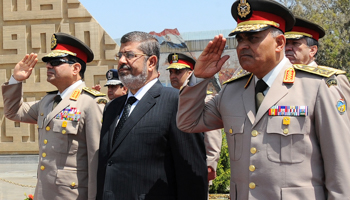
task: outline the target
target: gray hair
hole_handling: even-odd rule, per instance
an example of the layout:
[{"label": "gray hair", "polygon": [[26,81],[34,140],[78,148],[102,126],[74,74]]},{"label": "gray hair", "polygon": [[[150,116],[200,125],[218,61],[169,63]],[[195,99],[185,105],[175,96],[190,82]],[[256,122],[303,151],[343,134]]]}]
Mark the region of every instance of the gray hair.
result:
[{"label": "gray hair", "polygon": [[274,38],[280,35],[284,35],[284,34],[280,29],[273,27],[271,27],[271,34],[273,38],[274,36]]},{"label": "gray hair", "polygon": [[132,31],[134,32],[130,32],[122,36],[121,41],[122,45],[123,43],[132,42],[139,42],[140,44],[138,48],[140,50],[145,54],[148,56],[146,59],[150,56],[155,55],[157,58],[156,70],[158,71],[159,65],[160,49],[160,45],[158,41],[155,37],[148,33],[137,31]]},{"label": "gray hair", "polygon": [[[317,49],[319,45],[318,41],[315,40],[315,39],[308,37],[303,37],[306,39],[307,45],[308,47],[315,46],[313,45],[317,46]],[[315,53],[314,58],[316,58],[318,52],[316,52],[316,55]]]}]

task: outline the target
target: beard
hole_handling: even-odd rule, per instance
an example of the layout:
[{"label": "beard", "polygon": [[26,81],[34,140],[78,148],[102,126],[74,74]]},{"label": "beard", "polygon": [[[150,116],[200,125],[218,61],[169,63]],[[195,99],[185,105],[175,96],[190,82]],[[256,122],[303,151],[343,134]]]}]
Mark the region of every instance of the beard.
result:
[{"label": "beard", "polygon": [[125,86],[129,89],[133,90],[137,90],[144,86],[147,80],[147,63],[144,63],[144,66],[141,74],[137,75],[136,76],[132,74],[132,68],[126,65],[121,65],[123,66],[119,67],[129,71],[129,73],[127,73],[124,71],[119,71],[118,73],[120,81],[122,82],[124,86]]}]

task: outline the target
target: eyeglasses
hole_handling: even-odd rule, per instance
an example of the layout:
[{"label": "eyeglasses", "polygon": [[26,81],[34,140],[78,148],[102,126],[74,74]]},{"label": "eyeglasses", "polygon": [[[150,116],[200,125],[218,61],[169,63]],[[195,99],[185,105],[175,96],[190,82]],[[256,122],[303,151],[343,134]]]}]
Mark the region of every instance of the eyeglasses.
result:
[{"label": "eyeglasses", "polygon": [[140,55],[147,56],[146,54],[139,53],[135,53],[131,51],[128,51],[124,52],[118,52],[116,56],[115,57],[116,61],[118,59],[122,59],[120,58],[124,55],[126,59],[130,60],[136,57],[138,56],[136,55]]},{"label": "eyeglasses", "polygon": [[52,59],[54,60],[50,60],[45,63],[52,65],[51,66],[53,67],[58,66],[64,63],[73,64],[76,62],[68,60],[62,59]]}]

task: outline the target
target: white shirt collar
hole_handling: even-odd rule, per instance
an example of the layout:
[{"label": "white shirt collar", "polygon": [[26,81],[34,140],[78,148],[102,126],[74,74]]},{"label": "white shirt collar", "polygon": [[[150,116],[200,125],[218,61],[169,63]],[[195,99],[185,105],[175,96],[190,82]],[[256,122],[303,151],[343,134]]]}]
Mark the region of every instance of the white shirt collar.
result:
[{"label": "white shirt collar", "polygon": [[63,93],[58,92],[57,95],[60,95],[62,99],[63,99],[75,89],[84,81],[80,80],[71,85],[62,92]]},{"label": "white shirt collar", "polygon": [[[264,81],[268,86],[269,89],[272,85],[274,81],[278,75],[285,65],[289,60],[284,56],[284,57],[279,64],[275,67],[267,74],[262,78]],[[259,80],[255,75],[255,83]]]}]

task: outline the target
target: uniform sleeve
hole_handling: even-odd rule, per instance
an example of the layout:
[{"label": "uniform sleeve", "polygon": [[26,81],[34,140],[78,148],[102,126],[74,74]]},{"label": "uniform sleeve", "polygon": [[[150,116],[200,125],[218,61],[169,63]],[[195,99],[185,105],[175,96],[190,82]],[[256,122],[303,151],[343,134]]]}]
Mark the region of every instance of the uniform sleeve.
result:
[{"label": "uniform sleeve", "polygon": [[220,93],[224,91],[225,87],[220,91],[219,95],[217,95],[209,101],[205,102],[206,93],[208,82],[209,84],[210,79],[207,79],[191,87],[187,85],[180,91],[180,95],[178,107],[177,120],[177,124],[180,130],[190,133],[203,132],[223,128],[223,124],[221,118],[218,108],[218,102],[220,102]]},{"label": "uniform sleeve", "polygon": [[350,153],[350,124],[346,109],[343,104],[341,94],[337,88],[337,86],[332,86],[328,87],[324,82],[320,85],[315,107],[315,125],[316,133],[318,138],[323,160],[324,160],[325,180],[325,185],[328,192],[328,200],[339,199],[350,199],[350,194],[349,186],[350,184],[350,171],[348,170],[349,166],[350,156],[349,151]]},{"label": "uniform sleeve", "polygon": [[204,133],[205,141],[206,152],[207,162],[207,166],[213,168],[215,172],[217,168],[217,164],[219,160],[220,156],[222,141],[222,136],[221,129],[215,129],[217,130],[209,131]]},{"label": "uniform sleeve", "polygon": [[2,85],[2,91],[4,106],[4,114],[8,119],[19,122],[23,122],[35,124],[37,123],[38,114],[39,106],[39,101],[31,102],[23,102],[22,89],[22,83],[8,85],[8,83],[6,83]]},{"label": "uniform sleeve", "polygon": [[[342,74],[340,75],[338,75],[337,78],[338,85],[341,91],[342,92],[346,102],[347,102],[347,105],[350,105],[350,86],[349,81],[346,75]],[[350,106],[348,106],[347,110],[347,114],[349,117],[350,120]]]},{"label": "uniform sleeve", "polygon": [[97,191],[97,178],[98,156],[98,152],[99,146],[100,134],[102,123],[102,114],[105,104],[101,103],[98,103],[99,98],[95,98],[91,104],[86,112],[85,126],[86,138],[88,157],[88,171],[89,175],[88,194],[88,200],[95,200]]}]

